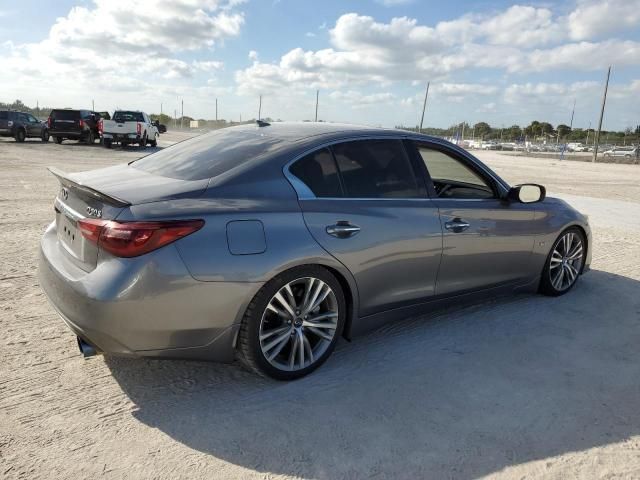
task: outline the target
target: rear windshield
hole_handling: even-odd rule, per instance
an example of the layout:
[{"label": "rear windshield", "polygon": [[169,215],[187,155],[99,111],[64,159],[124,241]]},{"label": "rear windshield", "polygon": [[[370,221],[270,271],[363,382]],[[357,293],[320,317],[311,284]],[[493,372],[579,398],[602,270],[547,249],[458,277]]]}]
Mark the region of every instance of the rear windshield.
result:
[{"label": "rear windshield", "polygon": [[127,122],[131,121],[140,122],[144,122],[143,114],[141,112],[123,111],[118,111],[114,113],[113,120],[117,122]]},{"label": "rear windshield", "polygon": [[186,180],[197,180],[215,177],[249,161],[267,155],[282,146],[285,140],[262,135],[242,129],[226,128],[185,141],[133,162],[132,166],[152,174]]},{"label": "rear windshield", "polygon": [[53,110],[50,115],[52,120],[75,120],[80,118],[80,111],[76,110]]}]

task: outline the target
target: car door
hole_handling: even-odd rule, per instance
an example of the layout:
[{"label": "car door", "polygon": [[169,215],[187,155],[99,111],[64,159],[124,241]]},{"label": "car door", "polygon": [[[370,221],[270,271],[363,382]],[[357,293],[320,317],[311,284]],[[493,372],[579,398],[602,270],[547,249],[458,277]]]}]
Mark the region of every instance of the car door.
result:
[{"label": "car door", "polygon": [[36,118],[30,114],[26,114],[27,120],[27,135],[30,137],[40,137],[42,134],[42,123]]},{"label": "car door", "polygon": [[298,185],[300,204],[306,224],[313,237],[322,247],[350,270],[357,284],[360,308],[359,315],[364,316],[392,308],[417,303],[434,295],[435,282],[441,255],[442,233],[437,209],[426,195],[425,187],[416,176],[401,139],[368,139],[342,142],[309,154],[292,164],[289,170]]},{"label": "car door", "polygon": [[443,145],[424,142],[414,142],[416,155],[424,167],[427,178],[427,187],[439,211],[443,232],[443,253],[436,288],[436,295],[449,295],[519,281],[530,277],[533,260],[535,205],[509,202],[502,199],[506,190],[491,173],[469,155]]}]

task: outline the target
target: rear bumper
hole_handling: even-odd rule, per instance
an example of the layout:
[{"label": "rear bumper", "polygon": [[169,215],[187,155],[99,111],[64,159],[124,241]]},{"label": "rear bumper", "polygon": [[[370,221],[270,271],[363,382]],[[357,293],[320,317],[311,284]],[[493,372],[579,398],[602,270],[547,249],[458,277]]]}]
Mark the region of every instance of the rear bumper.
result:
[{"label": "rear bumper", "polygon": [[139,142],[142,138],[136,134],[114,133],[110,133],[106,132],[102,134],[102,138],[105,139],[111,140],[114,142],[126,142],[135,143]]},{"label": "rear bumper", "polygon": [[54,223],[46,230],[41,243],[39,270],[40,284],[57,312],[72,331],[100,351],[123,356],[199,359],[219,361],[232,361],[234,357],[234,341],[243,312],[260,285],[255,283],[229,282],[203,282],[193,279],[187,271],[174,246],[170,245],[144,256],[130,259],[109,258],[99,260],[97,268],[88,274],[71,263],[59,245]]},{"label": "rear bumper", "polygon": [[75,139],[77,140],[86,137],[87,132],[72,131],[50,130],[49,131],[50,136],[55,137],[61,137],[69,139]]}]

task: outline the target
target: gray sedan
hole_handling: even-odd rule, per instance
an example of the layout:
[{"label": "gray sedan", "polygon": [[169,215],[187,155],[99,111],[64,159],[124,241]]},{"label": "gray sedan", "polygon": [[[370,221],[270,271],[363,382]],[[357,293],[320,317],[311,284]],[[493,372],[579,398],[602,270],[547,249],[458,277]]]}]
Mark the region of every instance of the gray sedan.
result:
[{"label": "gray sedan", "polygon": [[55,309],[77,337],[85,356],[100,352],[117,355],[232,361],[235,357],[254,372],[280,379],[294,379],[312,371],[328,359],[339,337],[349,338],[387,322],[451,303],[458,304],[502,292],[535,291],[556,296],[570,291],[591,262],[591,232],[586,217],[561,200],[545,197],[545,188],[532,184],[510,186],[465,150],[442,140],[405,131],[316,123],[260,123],[210,132],[127,164],[71,175],[51,169],[61,184],[55,203],[56,220],[46,229],[41,243],[40,282]]}]

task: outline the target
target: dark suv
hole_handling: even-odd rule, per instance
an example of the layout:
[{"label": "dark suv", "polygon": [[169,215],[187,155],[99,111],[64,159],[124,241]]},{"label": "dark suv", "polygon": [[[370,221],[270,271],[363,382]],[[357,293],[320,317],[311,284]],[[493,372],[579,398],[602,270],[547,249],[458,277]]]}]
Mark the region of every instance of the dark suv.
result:
[{"label": "dark suv", "polygon": [[26,138],[39,138],[46,143],[49,139],[49,134],[47,125],[39,120],[31,114],[23,112],[4,110],[0,110],[0,136],[9,137],[13,137],[18,142],[24,142]]},{"label": "dark suv", "polygon": [[99,138],[98,125],[100,114],[89,110],[59,109],[55,109],[51,111],[48,121],[49,134],[54,138],[56,143],[60,144],[65,139],[69,139],[82,141],[88,144],[93,144],[96,138]]}]

